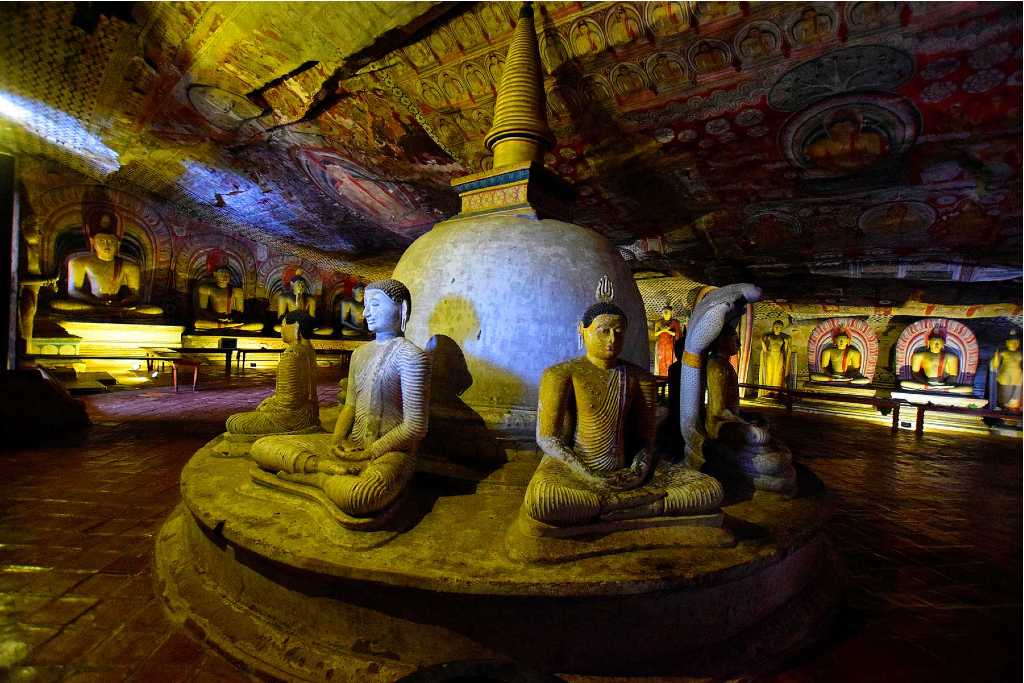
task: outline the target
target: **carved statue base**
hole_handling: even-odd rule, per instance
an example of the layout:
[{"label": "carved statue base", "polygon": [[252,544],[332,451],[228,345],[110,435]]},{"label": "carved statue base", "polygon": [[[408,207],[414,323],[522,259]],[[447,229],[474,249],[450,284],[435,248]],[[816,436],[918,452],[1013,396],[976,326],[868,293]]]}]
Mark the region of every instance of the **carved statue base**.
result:
[{"label": "carved statue base", "polygon": [[506,538],[506,549],[510,558],[520,562],[554,563],[567,562],[600,555],[608,555],[642,550],[689,547],[730,547],[736,544],[735,535],[722,527],[723,515],[719,514],[663,517],[599,522],[580,526],[558,527],[535,521],[521,509]]},{"label": "carved statue base", "polygon": [[804,391],[826,394],[867,397],[875,397],[878,393],[877,389],[867,386],[858,385],[846,382],[822,382],[811,380],[803,383],[800,388]]},{"label": "carved statue base", "polygon": [[[432,468],[416,473],[403,508],[383,529],[355,531],[345,528],[320,502],[254,482],[251,460],[215,457],[206,446],[195,454],[182,473],[182,503],[158,534],[155,565],[162,598],[176,622],[202,631],[205,640],[259,675],[288,680],[394,681],[424,667],[460,660],[501,660],[534,670],[584,674],[726,677],[769,669],[822,634],[840,594],[843,571],[822,532],[831,507],[822,485],[804,470],[801,499],[764,498],[724,506],[724,528],[678,524],[676,519],[643,531],[591,529],[591,535],[565,538],[533,537],[533,541],[581,549],[572,564],[521,563],[506,556],[506,541],[539,455],[518,449],[503,466],[467,478],[441,465],[442,455],[420,458]],[[727,546],[679,547],[687,534],[728,534],[740,528]],[[634,547],[609,554],[600,544],[628,541],[635,532]],[[586,548],[597,548],[599,556],[587,557]]]}]

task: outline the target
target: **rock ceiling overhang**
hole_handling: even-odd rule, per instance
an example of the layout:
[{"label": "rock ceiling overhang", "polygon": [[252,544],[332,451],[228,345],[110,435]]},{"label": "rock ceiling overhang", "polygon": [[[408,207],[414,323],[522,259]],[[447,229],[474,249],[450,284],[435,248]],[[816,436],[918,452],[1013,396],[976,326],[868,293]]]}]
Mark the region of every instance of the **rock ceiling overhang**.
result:
[{"label": "rock ceiling overhang", "polygon": [[[1013,3],[832,2],[814,3],[702,3],[696,20],[677,2],[623,3],[540,3],[537,22],[551,125],[557,141],[546,162],[577,189],[576,222],[601,230],[638,261],[713,281],[744,277],[771,280],[790,276],[959,280],[1019,278],[1021,259],[1021,7]],[[490,165],[482,141],[490,125],[496,88],[516,12],[515,3],[136,3],[125,19],[104,16],[85,26],[73,5],[43,3],[4,8],[4,108],[43,113],[27,125],[0,119],[4,147],[60,160],[90,175],[150,192],[222,228],[289,246],[356,271],[361,258],[390,259],[432,224],[457,210],[449,180]]]}]

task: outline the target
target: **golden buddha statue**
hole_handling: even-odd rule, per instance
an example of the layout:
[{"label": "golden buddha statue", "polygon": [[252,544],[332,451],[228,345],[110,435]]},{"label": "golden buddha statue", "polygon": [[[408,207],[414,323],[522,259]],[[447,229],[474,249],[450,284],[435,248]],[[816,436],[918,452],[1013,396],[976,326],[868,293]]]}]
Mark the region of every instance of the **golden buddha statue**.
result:
[{"label": "golden buddha statue", "polygon": [[997,350],[990,361],[989,368],[996,386],[995,399],[996,405],[1005,410],[1018,412],[1022,411],[1022,362],[1021,341],[1015,329],[1005,341],[1003,349]]},{"label": "golden buddha statue", "polygon": [[[783,333],[784,323],[780,320],[775,320],[772,325],[772,331],[762,336],[761,341],[761,352],[758,383],[766,386],[781,387],[785,386],[788,368],[790,345],[790,336]],[[758,391],[760,397],[775,397],[777,393],[762,389]]]},{"label": "golden buddha statue", "polygon": [[[287,286],[290,290],[290,296],[283,293],[277,296],[277,317],[279,321],[287,314],[294,311],[301,311],[306,313],[315,320],[316,316],[316,299],[310,292],[310,286],[301,269],[296,269],[294,274]],[[313,332],[316,335],[329,335],[334,331],[327,327],[316,327]],[[277,324],[273,328],[275,332],[281,332],[281,325]]]},{"label": "golden buddha statue", "polygon": [[737,375],[729,359],[739,351],[739,336],[730,325],[726,325],[711,347],[711,352],[706,363],[707,401],[705,411],[705,428],[707,439],[704,443],[704,455],[709,469],[714,473],[748,480],[755,489],[771,491],[791,495],[797,489],[791,454],[785,446],[773,441],[766,423],[755,417],[740,412],[739,388]]},{"label": "golden buddha statue", "polygon": [[87,220],[86,231],[91,252],[74,256],[68,260],[68,299],[54,300],[51,304],[53,309],[65,312],[92,314],[109,314],[121,316],[154,316],[163,313],[161,307],[140,303],[140,268],[137,264],[118,255],[121,239],[117,218],[111,211],[101,211],[92,215],[91,219]]},{"label": "golden buddha statue", "polygon": [[861,375],[860,371],[862,362],[861,352],[850,345],[850,338],[847,333],[840,331],[834,339],[834,345],[822,350],[819,367],[828,372],[810,373],[810,379],[815,382],[844,383],[856,385],[868,384],[870,379]]},{"label": "golden buddha statue", "polygon": [[22,353],[33,353],[32,344],[35,317],[38,305],[39,290],[44,287],[56,290],[57,277],[47,278],[40,275],[40,246],[42,235],[34,216],[29,215],[21,222],[21,235],[25,245],[23,252],[25,256],[25,272],[19,276],[18,331],[23,341]]},{"label": "golden buddha statue", "polygon": [[542,375],[539,389],[537,441],[544,455],[526,490],[523,512],[533,522],[552,527],[576,527],[592,523],[663,516],[710,514],[716,512],[724,495],[718,481],[681,464],[658,463],[655,454],[655,389],[651,375],[644,369],[618,358],[624,344],[627,321],[624,311],[610,303],[597,303],[585,312],[578,328],[584,340],[587,355],[549,367]]},{"label": "golden buddha statue", "polygon": [[275,393],[259,404],[256,410],[232,415],[226,421],[227,435],[250,436],[274,434],[305,433],[319,430],[319,413],[317,389],[317,370],[315,352],[309,340],[313,330],[313,319],[303,311],[293,311],[285,315],[281,327],[282,338],[287,345],[278,362]]},{"label": "golden buddha statue", "polygon": [[341,332],[344,337],[362,337],[368,332],[364,313],[365,303],[365,287],[357,284],[352,291],[352,298],[343,300],[341,304],[340,318]]},{"label": "golden buddha statue", "polygon": [[231,271],[227,268],[221,267],[213,271],[214,283],[203,283],[197,287],[197,316],[193,326],[198,330],[215,329],[232,329],[244,331],[260,331],[263,327],[263,323],[247,323],[241,320],[244,310],[244,294],[241,288],[231,286]]},{"label": "golden buddha statue", "polygon": [[939,334],[934,332],[927,338],[927,348],[917,350],[911,356],[911,369],[912,379],[900,381],[900,386],[903,390],[938,392],[960,394],[970,394],[974,391],[972,386],[955,384],[960,371],[960,359],[956,353],[944,350],[946,340]]},{"label": "golden buddha statue", "polygon": [[[405,284],[389,279],[366,285],[366,319],[370,331],[375,333],[375,341],[356,348],[350,363],[346,398],[332,435],[274,436],[260,439],[252,447],[251,455],[262,469],[277,473],[278,477],[292,483],[318,490],[342,513],[353,518],[372,518],[382,521],[398,508],[397,503],[414,471],[417,448],[427,432],[430,377],[430,357],[404,337],[404,329],[411,307],[411,298]],[[358,519],[352,519],[352,528],[363,528]]]}]

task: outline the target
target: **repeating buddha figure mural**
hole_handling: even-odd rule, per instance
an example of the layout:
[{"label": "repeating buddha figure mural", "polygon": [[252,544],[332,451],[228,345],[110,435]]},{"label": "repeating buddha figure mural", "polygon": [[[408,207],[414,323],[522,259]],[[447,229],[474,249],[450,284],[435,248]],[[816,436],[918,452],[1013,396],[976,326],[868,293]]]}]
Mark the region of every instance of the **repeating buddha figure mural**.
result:
[{"label": "repeating buddha figure mural", "polygon": [[534,522],[553,527],[582,527],[597,522],[675,515],[705,514],[716,511],[723,495],[717,480],[681,465],[658,459],[655,447],[655,399],[652,379],[647,371],[620,358],[628,322],[625,313],[612,303],[597,303],[584,312],[579,325],[587,355],[547,368],[541,379],[537,426],[537,442],[544,455],[527,489],[522,512]]},{"label": "repeating buddha figure mural", "polygon": [[346,399],[333,433],[328,435],[266,437],[253,444],[251,455],[263,470],[276,473],[281,480],[322,491],[328,503],[342,513],[342,524],[354,528],[370,528],[385,522],[395,511],[415,468],[417,448],[427,431],[430,378],[430,358],[404,337],[404,329],[413,303],[405,285],[394,279],[369,283],[366,287],[366,317],[368,328],[375,336],[374,341],[356,349],[350,364]]},{"label": "repeating buddha figure mural", "polygon": [[73,255],[67,262],[67,299],[55,299],[50,303],[54,310],[66,313],[119,317],[158,316],[163,312],[161,308],[141,301],[141,272],[138,264],[118,254],[124,232],[123,225],[115,212],[110,207],[96,206],[85,209],[83,229],[90,249],[90,253]]}]

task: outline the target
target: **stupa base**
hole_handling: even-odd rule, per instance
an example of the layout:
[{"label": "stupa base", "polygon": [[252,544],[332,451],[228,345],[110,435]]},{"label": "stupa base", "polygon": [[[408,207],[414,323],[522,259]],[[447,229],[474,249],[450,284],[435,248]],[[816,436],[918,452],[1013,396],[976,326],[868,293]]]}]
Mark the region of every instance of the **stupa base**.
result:
[{"label": "stupa base", "polygon": [[[405,531],[357,532],[329,523],[320,504],[253,484],[246,459],[214,458],[206,446],[195,455],[182,473],[183,504],[171,515],[157,538],[156,566],[159,590],[172,616],[248,671],[289,680],[393,681],[416,670],[446,662],[497,658],[539,671],[582,674],[732,676],[763,671],[820,636],[841,589],[842,570],[821,529],[831,506],[820,485],[802,486],[806,494],[795,500],[757,499],[726,507],[724,527],[738,540],[732,547],[657,548],[599,555],[553,565],[516,563],[505,554],[505,538],[520,506],[529,472],[495,470],[477,482],[418,472],[403,508]],[[364,547],[348,545],[352,538],[365,538]]]}]

